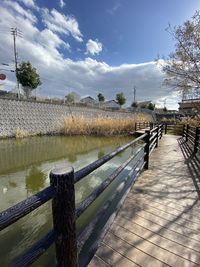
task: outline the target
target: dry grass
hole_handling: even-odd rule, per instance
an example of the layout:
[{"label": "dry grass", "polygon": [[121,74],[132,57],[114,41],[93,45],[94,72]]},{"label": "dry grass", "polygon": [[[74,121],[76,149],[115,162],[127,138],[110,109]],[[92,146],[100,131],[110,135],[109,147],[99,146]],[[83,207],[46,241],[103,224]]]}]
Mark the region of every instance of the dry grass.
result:
[{"label": "dry grass", "polygon": [[15,138],[17,139],[21,139],[25,138],[29,136],[28,132],[22,129],[18,128],[17,127],[15,134]]},{"label": "dry grass", "polygon": [[175,124],[179,125],[188,124],[194,126],[199,126],[200,124],[200,119],[196,119],[189,117],[184,117],[180,119],[165,119],[167,118],[162,119],[162,122],[169,124]]},{"label": "dry grass", "polygon": [[184,117],[180,119],[167,119],[165,118],[161,121],[165,123],[166,123],[170,125],[170,124],[174,125],[173,129],[168,130],[168,133],[178,135],[182,135],[183,129],[183,125],[187,125],[187,124],[192,126],[196,126],[194,127],[200,126],[200,120],[189,117]]},{"label": "dry grass", "polygon": [[198,119],[191,118],[189,117],[184,117],[186,118],[182,118],[180,122],[182,123],[180,124],[188,124],[194,126],[200,126],[200,120]]},{"label": "dry grass", "polygon": [[102,117],[90,119],[82,116],[76,116],[72,118],[72,117],[68,116],[64,118],[63,124],[61,127],[61,133],[65,135],[90,135],[109,136],[116,135],[129,134],[134,131],[135,127],[135,122],[138,121],[149,121],[148,117],[142,114],[141,116],[141,114],[134,118],[118,118]]}]

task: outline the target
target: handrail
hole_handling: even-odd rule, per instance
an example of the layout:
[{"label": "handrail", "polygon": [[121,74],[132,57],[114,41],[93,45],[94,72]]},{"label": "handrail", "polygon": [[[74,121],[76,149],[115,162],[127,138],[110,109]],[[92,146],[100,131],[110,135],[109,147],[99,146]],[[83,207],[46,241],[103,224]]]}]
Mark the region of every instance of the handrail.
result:
[{"label": "handrail", "polygon": [[101,158],[95,161],[89,165],[83,168],[75,173],[75,183],[79,181],[87,175],[89,174],[98,168],[121,152],[125,150],[127,148],[141,140],[147,135],[145,134],[143,134],[143,135],[135,139],[129,143],[128,143],[121,147],[113,151]]},{"label": "handrail", "polygon": [[[185,141],[190,143],[190,144],[192,147],[194,153],[197,153],[200,149],[199,142],[200,144],[200,126],[195,126],[187,124],[182,124],[178,125],[170,125],[172,127],[169,129],[180,128],[182,127],[182,137],[185,138]],[[165,135],[167,132],[167,128],[168,130],[169,125],[166,124],[165,125]]]},{"label": "handrail", "polygon": [[22,255],[17,259],[17,261],[11,266],[15,267],[30,266],[34,261],[38,259],[38,257],[42,255],[55,241],[57,238],[57,236],[54,230],[51,230],[40,240],[37,242],[29,249]]},{"label": "handrail", "polygon": [[[48,201],[52,198],[53,229],[48,232],[43,238],[36,243],[22,255],[18,258],[16,263],[12,266],[19,267],[28,266],[36,260],[40,256],[55,242],[56,248],[56,254],[58,265],[64,267],[68,266],[73,267],[77,266],[77,241],[79,249],[93,231],[95,224],[102,215],[103,217],[109,204],[115,198],[130,181],[130,187],[136,178],[143,169],[148,169],[149,155],[158,144],[158,140],[162,137],[163,128],[161,124],[150,130],[148,130],[139,137],[109,153],[103,157],[74,173],[73,168],[67,168],[65,167],[51,171],[50,176],[50,186],[46,188],[34,195],[0,213],[0,230],[4,229],[18,220],[28,214]],[[79,205],[77,209],[75,209],[75,197],[74,184],[107,162],[118,154],[131,146],[140,144],[139,145],[135,152],[110,175],[83,201]],[[123,180],[123,186],[120,184],[91,222],[76,239],[76,232],[75,221],[101,194],[115,179],[129,163],[134,160],[136,160],[129,174]],[[140,143],[141,140],[143,144]]]},{"label": "handrail", "polygon": [[151,126],[151,123],[149,122],[136,122],[135,125],[135,131],[146,128]]},{"label": "handrail", "polygon": [[144,144],[143,146],[139,148],[136,152],[136,153],[131,156],[119,167],[107,178],[101,183],[101,185],[96,188],[86,199],[82,201],[78,208],[76,210],[76,218],[77,218],[93,203],[96,199],[111,183],[123,170],[141,151],[144,147]]},{"label": "handrail", "polygon": [[0,231],[12,224],[18,220],[31,212],[45,203],[54,197],[56,193],[53,187],[50,186],[28,198],[11,207],[0,213]]},{"label": "handrail", "polygon": [[84,243],[88,238],[90,234],[91,234],[100,218],[101,218],[105,215],[106,211],[112,203],[112,202],[119,193],[119,192],[123,191],[124,188],[129,179],[135,175],[135,180],[137,176],[138,175],[136,175],[139,170],[136,170],[138,164],[135,164],[135,166],[124,179],[123,182],[123,187],[120,183],[115,191],[111,196],[106,202],[98,213],[88,226],[79,234],[78,239],[78,251],[82,247]]}]

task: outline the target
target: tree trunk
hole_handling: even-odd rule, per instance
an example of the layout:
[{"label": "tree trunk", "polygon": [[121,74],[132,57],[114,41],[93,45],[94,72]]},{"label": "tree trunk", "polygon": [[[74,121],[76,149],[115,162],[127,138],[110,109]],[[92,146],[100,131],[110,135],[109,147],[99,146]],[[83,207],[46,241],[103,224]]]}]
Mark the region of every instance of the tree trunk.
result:
[{"label": "tree trunk", "polygon": [[23,86],[24,93],[27,99],[29,99],[31,96],[32,92],[32,88],[28,86]]}]

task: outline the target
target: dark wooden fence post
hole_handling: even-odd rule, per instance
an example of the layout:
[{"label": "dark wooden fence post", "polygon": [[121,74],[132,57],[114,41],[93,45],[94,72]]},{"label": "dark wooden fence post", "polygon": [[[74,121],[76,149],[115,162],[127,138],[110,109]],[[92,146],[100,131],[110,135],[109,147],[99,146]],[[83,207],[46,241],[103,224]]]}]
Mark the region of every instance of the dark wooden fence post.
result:
[{"label": "dark wooden fence post", "polygon": [[167,123],[165,123],[165,134],[167,134]]},{"label": "dark wooden fence post", "polygon": [[194,153],[197,153],[198,151],[199,136],[200,134],[200,127],[196,127],[195,135],[194,146]]},{"label": "dark wooden fence post", "polygon": [[158,147],[159,137],[159,125],[157,126],[156,135],[156,147]]},{"label": "dark wooden fence post", "polygon": [[62,267],[78,267],[77,252],[76,230],[75,209],[75,201],[74,178],[74,168],[65,166],[60,168],[56,168],[50,172],[50,182],[51,186],[55,187],[56,191],[56,196],[53,198],[52,203],[53,223],[55,232],[59,235],[55,242],[57,263],[57,266]]},{"label": "dark wooden fence post", "polygon": [[184,139],[185,133],[185,124],[183,124],[182,136]]},{"label": "dark wooden fence post", "polygon": [[160,125],[161,132],[160,139],[162,138],[163,134],[163,124]]},{"label": "dark wooden fence post", "polygon": [[189,124],[187,124],[186,127],[186,137],[185,135],[186,139],[186,143],[188,141],[188,137],[189,129]]},{"label": "dark wooden fence post", "polygon": [[135,122],[135,133],[137,130],[137,122]]},{"label": "dark wooden fence post", "polygon": [[151,131],[153,128],[153,124],[154,126],[153,122],[150,122],[150,126],[149,124],[150,128]]},{"label": "dark wooden fence post", "polygon": [[146,155],[145,154],[144,158],[145,163],[144,168],[147,169],[149,168],[149,154],[150,140],[150,130],[146,130],[145,132],[147,135],[144,140],[146,144],[144,151],[145,151]]}]

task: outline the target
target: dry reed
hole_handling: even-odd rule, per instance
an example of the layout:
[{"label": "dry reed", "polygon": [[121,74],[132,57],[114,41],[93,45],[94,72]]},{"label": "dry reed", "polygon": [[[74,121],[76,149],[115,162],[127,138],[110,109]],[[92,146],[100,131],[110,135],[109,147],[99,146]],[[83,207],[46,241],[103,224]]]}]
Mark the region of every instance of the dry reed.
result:
[{"label": "dry reed", "polygon": [[200,119],[196,119],[188,117],[185,117],[181,119],[181,124],[188,124],[194,126],[200,126]]},{"label": "dry reed", "polygon": [[65,135],[94,135],[105,136],[120,135],[129,134],[135,130],[135,122],[139,120],[140,121],[149,121],[148,117],[142,114],[141,116],[141,114],[136,117],[132,118],[116,118],[106,117],[90,118],[90,119],[83,116],[73,116],[73,118],[69,116],[65,117],[63,121],[63,123],[61,127],[61,133]]},{"label": "dry reed", "polygon": [[18,128],[17,128],[15,132],[15,138],[17,139],[21,139],[25,138],[29,136],[28,132],[22,129]]}]

